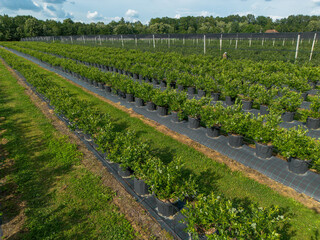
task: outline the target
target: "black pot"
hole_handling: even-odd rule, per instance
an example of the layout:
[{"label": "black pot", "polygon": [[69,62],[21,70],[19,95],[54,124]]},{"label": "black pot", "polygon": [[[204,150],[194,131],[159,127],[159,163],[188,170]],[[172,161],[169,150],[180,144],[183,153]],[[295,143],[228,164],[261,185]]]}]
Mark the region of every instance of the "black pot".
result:
[{"label": "black pot", "polygon": [[185,88],[183,85],[178,85],[178,91],[183,91]]},{"label": "black pot", "polygon": [[301,96],[304,102],[305,101],[307,100],[308,93],[306,92],[302,93],[301,92]]},{"label": "black pot", "polygon": [[188,87],[187,92],[187,93],[191,95],[194,94],[195,94],[195,87]]},{"label": "black pot", "polygon": [[166,116],[168,113],[168,108],[166,107],[158,106],[158,115],[161,116]]},{"label": "black pot", "polygon": [[263,115],[269,114],[268,106],[264,105],[260,105],[260,114]]},{"label": "black pot", "polygon": [[220,132],[221,128],[217,126],[213,126],[215,127],[207,128],[207,133],[206,133],[208,137],[215,138],[220,136]]},{"label": "black pot", "polygon": [[206,91],[202,90],[198,90],[198,97],[201,97],[199,98],[204,97],[206,96]]},{"label": "black pot", "polygon": [[126,94],[123,92],[119,90],[118,91],[118,96],[121,98],[126,98]]},{"label": "black pot", "polygon": [[309,168],[309,165],[311,161],[306,161],[296,158],[292,158],[291,156],[288,160],[288,167],[289,171],[290,171],[297,174],[303,174],[307,172]]},{"label": "black pot", "polygon": [[123,178],[129,178],[131,176],[132,172],[131,170],[126,168],[122,168],[121,165],[118,167],[118,172],[119,176],[121,176]]},{"label": "black pot", "polygon": [[235,97],[226,96],[226,104],[229,106],[234,105],[235,101]]},{"label": "black pot", "polygon": [[242,135],[238,135],[228,134],[229,136],[229,145],[232,147],[238,148],[242,146],[243,144],[243,137]]},{"label": "black pot", "polygon": [[169,217],[175,215],[178,211],[178,209],[171,203],[164,202],[156,198],[157,210],[159,214],[160,215],[164,217]]},{"label": "black pot", "polygon": [[217,93],[213,92],[212,91],[211,96],[213,99],[213,101],[218,101],[220,97],[221,93]]},{"label": "black pot", "polygon": [[105,92],[110,93],[111,91],[111,87],[109,86],[105,86]]},{"label": "black pot", "polygon": [[136,105],[137,107],[141,107],[144,106],[144,100],[140,98],[135,98]]},{"label": "black pot", "polygon": [[242,109],[245,110],[251,110],[252,109],[253,101],[250,101],[242,100]]},{"label": "black pot", "polygon": [[102,90],[105,90],[105,84],[101,83],[100,84],[99,88]]},{"label": "black pot", "polygon": [[99,88],[101,88],[102,84],[101,82],[97,82],[98,89]]},{"label": "black pot", "polygon": [[257,142],[255,142],[256,149],[255,150],[256,156],[261,158],[268,159],[266,158],[271,158],[272,156],[273,150],[273,146],[265,145],[266,144],[261,144]]},{"label": "black pot", "polygon": [[168,84],[164,81],[161,81],[160,83],[160,87],[161,87],[165,88],[167,85]]},{"label": "black pot", "polygon": [[126,96],[127,103],[128,102],[134,102],[134,99],[133,94],[131,94],[127,93]]},{"label": "black pot", "polygon": [[139,76],[139,80],[143,80],[143,77],[140,73]]},{"label": "black pot", "polygon": [[169,84],[172,89],[174,89],[176,87],[176,83],[174,82],[170,82],[170,84]]},{"label": "black pot", "polygon": [[306,122],[306,126],[311,129],[318,129],[320,126],[320,119],[316,119],[314,118],[308,117]]},{"label": "black pot", "polygon": [[147,102],[147,110],[150,111],[155,111],[156,109],[156,105],[152,102]]},{"label": "black pot", "polygon": [[136,178],[134,178],[134,190],[138,195],[142,196],[149,195],[149,186],[142,180],[140,180]]},{"label": "black pot", "polygon": [[284,112],[281,117],[284,122],[292,122],[294,119],[295,112]]},{"label": "black pot", "polygon": [[171,112],[172,118],[171,117],[172,122],[173,122],[177,123],[181,121],[180,120],[178,116],[178,112],[172,112],[174,111]]},{"label": "black pot", "polygon": [[194,129],[196,129],[200,127],[200,120],[197,118],[193,118],[188,116],[188,124],[189,128]]}]

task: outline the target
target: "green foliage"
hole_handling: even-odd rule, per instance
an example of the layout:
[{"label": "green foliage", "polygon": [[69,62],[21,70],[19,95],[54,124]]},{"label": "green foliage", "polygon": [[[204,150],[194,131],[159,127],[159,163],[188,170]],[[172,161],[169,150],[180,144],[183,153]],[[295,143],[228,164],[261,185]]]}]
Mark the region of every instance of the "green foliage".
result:
[{"label": "green foliage", "polygon": [[280,97],[274,100],[272,105],[280,111],[283,109],[284,111],[289,112],[295,112],[300,106],[303,100],[301,98],[301,94],[293,91],[291,91],[287,88],[283,88],[282,91],[283,96]]},{"label": "green foliage", "polygon": [[186,217],[186,219],[181,220],[187,224],[186,230],[194,239],[198,239],[202,236],[206,236],[209,239],[282,239],[280,232],[279,226],[283,226],[287,223],[289,219],[283,215],[283,210],[273,206],[266,208],[259,207],[253,204],[245,206],[239,204],[239,203],[229,200],[222,196],[217,196],[212,192],[209,196],[199,195],[194,203],[188,202],[182,212]]},{"label": "green foliage", "polygon": [[202,107],[200,115],[201,115],[201,121],[209,128],[215,126],[220,126],[223,124],[226,117],[225,108],[223,107],[221,102],[218,102],[215,106],[207,105],[206,105]]},{"label": "green foliage", "polygon": [[194,99],[187,99],[184,104],[183,109],[184,112],[189,116],[193,118],[200,118],[201,113],[202,109],[203,106],[207,105],[210,101],[210,99],[205,97],[204,97],[199,100]]}]

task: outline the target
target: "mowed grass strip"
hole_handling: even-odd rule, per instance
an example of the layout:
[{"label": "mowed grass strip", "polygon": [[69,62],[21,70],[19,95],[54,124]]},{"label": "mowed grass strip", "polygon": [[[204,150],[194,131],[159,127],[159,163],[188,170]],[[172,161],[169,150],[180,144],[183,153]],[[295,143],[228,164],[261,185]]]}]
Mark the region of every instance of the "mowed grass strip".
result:
[{"label": "mowed grass strip", "polygon": [[[86,170],[81,163],[82,154],[78,151],[76,145],[70,143],[68,138],[55,130],[49,121],[31,101],[17,81],[1,62],[0,64],[0,140],[2,153],[7,152],[6,156],[0,157],[0,174],[1,182],[0,191],[1,211],[4,216],[4,224],[13,220],[19,213],[19,209],[23,209],[25,217],[20,228],[11,235],[9,239],[132,239],[139,238],[128,221],[112,202],[115,193],[103,185],[99,177]],[[4,235],[4,240],[9,237]]]},{"label": "mowed grass strip", "polygon": [[[128,113],[121,110],[103,101],[78,87],[52,72],[43,69],[39,67],[39,72],[52,76],[55,82],[66,88],[79,98],[89,101],[96,107],[102,111],[110,114],[115,121],[119,130],[131,129],[136,131],[142,140],[150,142],[154,153],[159,156],[165,161],[170,161],[174,155],[180,156],[183,160],[187,169],[198,176],[198,184],[203,188],[200,190],[206,192],[213,191],[219,194],[223,194],[236,201],[243,201],[245,205],[251,202],[256,202],[262,206],[278,205],[286,210],[291,217],[291,225],[289,232],[293,235],[292,239],[317,239],[319,235],[320,223],[320,219],[319,214],[296,201],[290,198],[283,196],[266,186],[246,177],[240,172],[233,172],[225,165],[219,163],[190,147],[156,130],[139,119],[130,117]],[[30,62],[30,64],[37,65]]]}]

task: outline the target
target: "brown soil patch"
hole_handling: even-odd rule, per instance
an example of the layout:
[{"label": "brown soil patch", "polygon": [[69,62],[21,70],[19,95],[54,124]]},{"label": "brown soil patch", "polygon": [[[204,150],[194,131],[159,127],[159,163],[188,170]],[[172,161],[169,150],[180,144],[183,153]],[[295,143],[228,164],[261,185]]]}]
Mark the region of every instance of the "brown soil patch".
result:
[{"label": "brown soil patch", "polygon": [[[215,161],[225,164],[233,171],[240,171],[246,176],[262,184],[266,185],[275,191],[279,193],[284,196],[292,198],[297,201],[320,214],[320,203],[314,199],[302,193],[299,193],[293,189],[271,179],[266,176],[255,170],[245,166],[240,163],[221,154],[207,147],[196,142],[184,135],[175,132],[160,124],[141,115],[136,113],[130,107],[129,109],[123,106],[119,103],[115,103],[97,94],[92,92],[87,89],[56,73],[54,73],[58,76],[64,79],[70,83],[80,88],[84,91],[117,108],[123,111],[128,113],[132,117],[138,118],[146,124],[171,137],[182,143],[183,143],[191,147],[204,154]],[[44,70],[48,71],[47,69],[43,68]]]},{"label": "brown soil patch", "polygon": [[[49,109],[46,103],[45,103],[35,94],[32,91],[18,75],[4,62],[7,68],[18,81],[18,83],[26,89],[25,92],[33,102],[51,122],[52,125],[61,133],[68,136],[71,142],[77,144],[78,148],[83,154],[82,163],[88,170],[97,175],[100,176],[102,181],[105,186],[109,187],[116,193],[116,197],[114,197],[113,202],[118,206],[120,210],[130,222],[136,232],[141,235],[137,239],[168,239],[172,237],[163,229],[162,229],[158,222],[138,203],[136,201],[125,189],[107,170],[91,151],[88,150],[85,145],[76,135],[72,133],[66,125],[55,115],[53,110]],[[12,220],[6,224],[9,226],[14,226],[14,221]],[[12,228],[8,227],[8,231]]]}]

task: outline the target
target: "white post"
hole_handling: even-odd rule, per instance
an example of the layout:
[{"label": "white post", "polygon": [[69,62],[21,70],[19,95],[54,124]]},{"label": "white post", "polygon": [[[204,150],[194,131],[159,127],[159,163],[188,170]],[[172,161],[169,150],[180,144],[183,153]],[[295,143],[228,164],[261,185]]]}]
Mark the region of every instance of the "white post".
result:
[{"label": "white post", "polygon": [[229,42],[230,46],[232,43],[232,39],[230,39]]},{"label": "white post", "polygon": [[153,34],[153,46],[155,49],[155,36]]},{"label": "white post", "polygon": [[236,40],[235,49],[237,49],[238,45],[238,37]]},{"label": "white post", "polygon": [[99,36],[100,45],[102,45],[102,43],[100,35]]},{"label": "white post", "polygon": [[273,39],[273,48],[275,44],[275,39]]},{"label": "white post", "polygon": [[71,35],[70,39],[71,37],[71,44],[73,44],[73,40]]},{"label": "white post", "polygon": [[251,47],[252,43],[252,39],[250,37],[249,42],[249,47]]},{"label": "white post", "polygon": [[123,46],[124,48],[124,45],[123,36],[121,35],[122,48]]},{"label": "white post", "polygon": [[300,33],[297,38],[297,43],[296,47],[295,60],[296,60],[298,56],[299,45],[300,41]]},{"label": "white post", "polygon": [[220,42],[220,52],[222,49],[222,35],[221,33]]},{"label": "white post", "polygon": [[185,45],[185,38],[183,38],[183,45]]},{"label": "white post", "polygon": [[317,35],[317,32],[316,34],[315,32],[314,37],[311,50],[309,61],[311,61],[312,60],[312,56],[313,52],[316,39]]},{"label": "white post", "polygon": [[294,39],[292,39],[292,46],[294,43]]},{"label": "white post", "polygon": [[206,35],[204,35],[204,54],[206,54]]},{"label": "white post", "polygon": [[264,44],[264,38],[262,38],[262,47]]},{"label": "white post", "polygon": [[135,37],[135,44],[137,48],[137,37]]},{"label": "white post", "polygon": [[283,44],[281,45],[285,46],[285,39],[283,39]]}]

